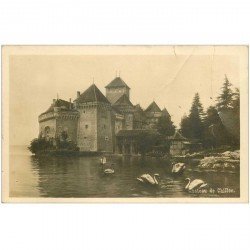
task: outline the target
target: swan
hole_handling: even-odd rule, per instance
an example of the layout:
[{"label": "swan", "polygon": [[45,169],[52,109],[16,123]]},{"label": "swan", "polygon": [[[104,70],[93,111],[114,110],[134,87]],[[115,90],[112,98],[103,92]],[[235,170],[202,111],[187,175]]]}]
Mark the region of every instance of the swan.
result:
[{"label": "swan", "polygon": [[172,169],[172,173],[177,173],[175,174],[179,173],[182,173],[185,169],[186,167],[184,163],[177,163],[175,164],[174,164]]},{"label": "swan", "polygon": [[102,165],[106,164],[107,160],[106,162],[106,157],[102,157],[100,160],[100,164]]},{"label": "swan", "polygon": [[137,178],[137,180],[143,183],[145,183],[153,185],[158,185],[159,183],[157,179],[158,176],[159,178],[159,173],[158,175],[157,173],[153,175],[153,177],[149,174],[144,174]]},{"label": "swan", "polygon": [[115,170],[114,172],[114,169],[110,168],[107,168],[103,170],[104,174],[114,174]]},{"label": "swan", "polygon": [[185,189],[190,191],[191,190],[195,189],[193,188],[199,188],[197,189],[201,188],[206,187],[208,184],[204,182],[204,181],[200,179],[196,179],[191,182],[191,179],[189,178],[184,179],[187,180],[188,180],[188,184],[185,187]]}]

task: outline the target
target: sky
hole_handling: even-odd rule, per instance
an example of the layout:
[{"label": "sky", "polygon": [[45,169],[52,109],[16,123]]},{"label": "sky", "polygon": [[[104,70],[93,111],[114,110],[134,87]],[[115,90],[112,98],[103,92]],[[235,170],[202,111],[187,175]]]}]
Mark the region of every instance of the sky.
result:
[{"label": "sky", "polygon": [[69,98],[75,99],[78,91],[83,92],[94,82],[104,95],[105,93],[105,86],[115,78],[116,74],[120,71],[120,76],[127,84],[131,88],[130,93],[132,104],[139,104],[145,109],[154,100],[162,110],[165,106],[172,117],[174,124],[178,127],[183,115],[189,113],[193,97],[196,92],[200,93],[201,102],[205,109],[209,106],[214,104],[224,80],[225,74],[234,87],[239,87],[239,58],[234,55],[198,55],[190,53],[183,55],[176,54],[166,55],[153,54],[147,55],[71,55],[12,55],[10,58],[9,70],[10,82],[10,145],[28,145],[30,141],[38,135],[38,116],[49,108],[54,98],[58,96],[62,99],[69,100]]}]

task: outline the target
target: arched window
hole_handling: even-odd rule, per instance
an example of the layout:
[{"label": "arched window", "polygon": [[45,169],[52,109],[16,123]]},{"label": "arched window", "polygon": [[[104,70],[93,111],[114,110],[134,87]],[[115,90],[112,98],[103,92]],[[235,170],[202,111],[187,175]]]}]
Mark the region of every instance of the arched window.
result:
[{"label": "arched window", "polygon": [[50,131],[50,127],[48,126],[46,126],[44,130],[46,138],[48,135],[49,137]]}]

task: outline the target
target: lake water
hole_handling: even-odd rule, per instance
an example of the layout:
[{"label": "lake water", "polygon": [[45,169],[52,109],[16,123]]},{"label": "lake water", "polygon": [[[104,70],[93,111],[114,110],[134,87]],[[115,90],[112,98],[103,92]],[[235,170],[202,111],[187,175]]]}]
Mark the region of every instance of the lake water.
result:
[{"label": "lake water", "polygon": [[[10,164],[10,197],[58,197],[62,198],[69,197],[82,198],[87,197],[91,198],[104,197],[199,197],[239,197],[240,193],[239,188],[239,172],[229,171],[220,172],[208,171],[201,171],[192,164],[188,166],[182,176],[173,176],[171,173],[171,164],[169,160],[164,159],[132,157],[113,156],[112,160],[115,164],[113,167],[116,173],[110,177],[103,174],[100,164],[100,157],[56,157],[42,156],[38,157],[30,154],[26,147],[19,146],[11,147]],[[199,178],[208,183],[209,187],[201,193],[195,193],[187,192],[184,187],[188,183],[184,179],[188,177],[192,179]],[[157,172],[160,176],[159,187],[153,187],[141,184],[136,178],[145,173],[153,174]]]}]

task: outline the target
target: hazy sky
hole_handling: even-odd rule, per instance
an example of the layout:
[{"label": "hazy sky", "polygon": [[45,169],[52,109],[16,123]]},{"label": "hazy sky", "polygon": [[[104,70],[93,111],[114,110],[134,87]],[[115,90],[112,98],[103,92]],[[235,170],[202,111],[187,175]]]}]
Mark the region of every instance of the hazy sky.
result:
[{"label": "hazy sky", "polygon": [[58,94],[61,99],[69,100],[69,98],[75,99],[77,90],[82,92],[92,84],[93,80],[100,90],[105,94],[105,86],[116,76],[116,71],[120,71],[121,76],[131,89],[131,100],[134,105],[138,103],[145,109],[154,99],[161,109],[166,107],[171,115],[175,125],[179,126],[181,118],[185,113],[188,114],[194,94],[200,92],[201,102],[205,108],[214,103],[224,79],[225,73],[236,88],[239,86],[239,61],[237,56],[209,55],[90,55],[19,55],[10,57],[10,144],[20,145],[29,143],[31,139],[38,136],[38,115],[47,109]]}]

